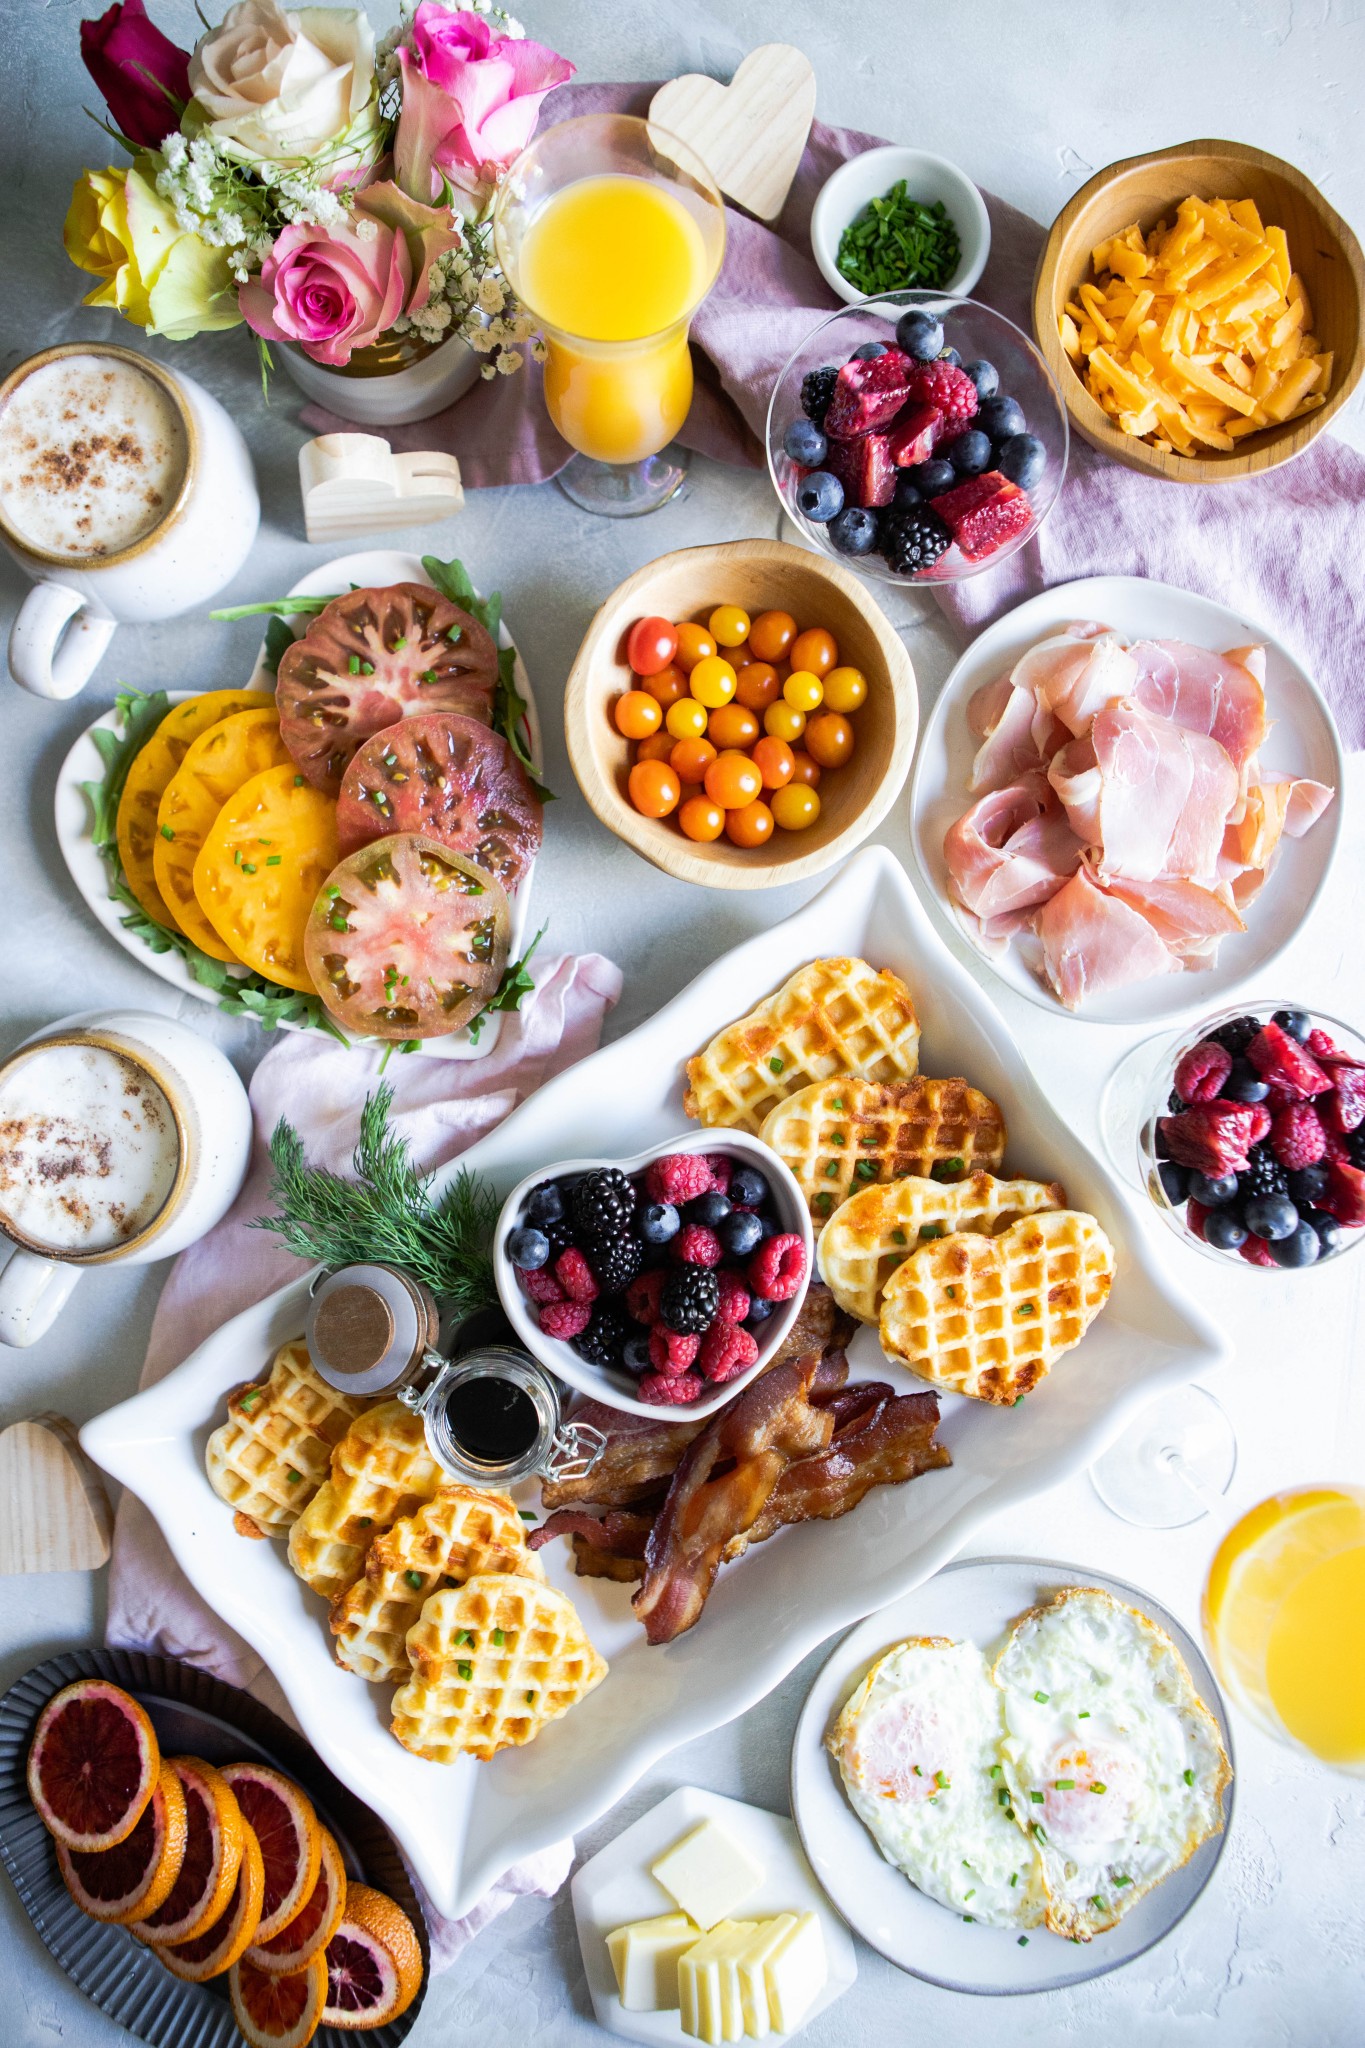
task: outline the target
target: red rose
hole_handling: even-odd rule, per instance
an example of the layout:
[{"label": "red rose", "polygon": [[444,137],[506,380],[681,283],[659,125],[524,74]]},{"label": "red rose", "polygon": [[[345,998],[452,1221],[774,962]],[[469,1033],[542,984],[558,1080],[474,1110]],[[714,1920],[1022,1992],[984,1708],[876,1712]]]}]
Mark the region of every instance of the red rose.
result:
[{"label": "red rose", "polygon": [[107,102],[114,124],[129,141],[153,149],[179,124],[181,110],[190,97],[188,73],[189,55],[164,36],[146,16],[143,0],[117,0],[100,19],[80,24],[80,45],[83,61]]}]

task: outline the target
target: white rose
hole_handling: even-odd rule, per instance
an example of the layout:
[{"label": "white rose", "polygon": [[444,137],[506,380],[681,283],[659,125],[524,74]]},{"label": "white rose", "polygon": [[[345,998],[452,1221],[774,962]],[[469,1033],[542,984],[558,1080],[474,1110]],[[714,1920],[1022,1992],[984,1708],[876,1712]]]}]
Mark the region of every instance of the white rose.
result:
[{"label": "white rose", "polygon": [[376,43],[366,15],[354,9],[308,7],[286,12],[273,0],[238,0],[218,27],[200,39],[189,62],[189,86],[209,131],[226,151],[245,159],[284,162],[322,158],[327,175],[365,161],[365,142],[374,120],[357,121],[373,99]]}]

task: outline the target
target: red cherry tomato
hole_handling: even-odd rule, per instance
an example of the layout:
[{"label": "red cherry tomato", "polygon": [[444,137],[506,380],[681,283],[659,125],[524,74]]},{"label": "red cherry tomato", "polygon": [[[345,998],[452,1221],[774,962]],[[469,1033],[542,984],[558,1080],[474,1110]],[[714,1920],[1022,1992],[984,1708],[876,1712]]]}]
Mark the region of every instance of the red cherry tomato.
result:
[{"label": "red cherry tomato", "polygon": [[643,677],[661,673],[673,660],[677,647],[677,633],[671,622],[656,615],[638,620],[631,629],[627,641],[627,658],[633,671]]}]

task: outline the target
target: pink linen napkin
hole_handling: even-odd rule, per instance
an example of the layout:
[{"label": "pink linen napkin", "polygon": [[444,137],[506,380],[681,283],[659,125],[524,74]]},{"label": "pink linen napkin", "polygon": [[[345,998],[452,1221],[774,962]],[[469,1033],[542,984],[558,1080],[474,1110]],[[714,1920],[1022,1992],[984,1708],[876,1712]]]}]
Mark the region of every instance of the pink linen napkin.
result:
[{"label": "pink linen napkin", "polygon": [[[381,1054],[349,1050],[311,1033],[282,1035],[261,1062],[249,1087],[256,1133],[253,1161],[244,1190],[221,1225],[176,1260],[159,1300],[140,1383],[148,1387],[185,1359],[215,1328],[305,1269],[270,1235],[247,1227],[269,1209],[267,1141],[282,1114],[301,1132],[311,1161],[345,1172],[355,1145],[359,1108],[376,1083]],[[516,1014],[505,1016],[496,1048],[481,1060],[459,1063],[421,1057],[391,1058],[384,1074],[395,1090],[394,1123],[424,1171],[445,1164],[487,1133],[538,1086],[596,1049],[606,1012],[620,996],[621,973],[607,958],[589,955],[544,962],[535,992]],[[117,1515],[110,1569],[106,1641],[111,1647],[138,1648],[182,1659],[250,1692],[293,1724],[279,1687],[250,1647],[207,1607],[180,1572],[148,1510],[125,1491]],[[569,1872],[573,1843],[563,1841],[514,1867],[459,1921],[444,1920],[425,1902],[434,1971],[446,1968],[471,1937],[520,1895],[554,1893]]]}]

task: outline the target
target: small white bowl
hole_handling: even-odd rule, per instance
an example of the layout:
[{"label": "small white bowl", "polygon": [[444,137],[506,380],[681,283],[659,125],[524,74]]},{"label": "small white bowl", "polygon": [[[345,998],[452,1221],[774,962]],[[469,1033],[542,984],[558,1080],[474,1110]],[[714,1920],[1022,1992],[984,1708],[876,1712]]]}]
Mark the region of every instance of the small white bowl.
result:
[{"label": "small white bowl", "polygon": [[941,200],[956,226],[962,257],[956,272],[939,287],[947,295],[966,297],[979,281],[989,255],[991,238],[989,217],[978,189],[955,164],[933,154],[897,145],[885,145],[852,158],[831,175],[820,190],[812,212],[810,232],[813,256],[828,285],[848,304],[859,304],[865,296],[840,273],[836,261],[842,233],[873,198],[882,198],[901,178],[905,180],[909,197],[926,206]]},{"label": "small white bowl", "polygon": [[[500,1213],[494,1236],[493,1259],[495,1280],[501,1304],[526,1348],[559,1378],[582,1393],[616,1409],[659,1419],[684,1420],[708,1416],[731,1401],[761,1370],[792,1328],[814,1271],[814,1240],[809,1214],[797,1182],[785,1164],[759,1139],[743,1131],[719,1127],[690,1132],[629,1159],[590,1158],[554,1162],[526,1177],[511,1191]],[[636,1383],[630,1374],[602,1368],[579,1356],[567,1342],[550,1337],[541,1330],[520,1287],[505,1242],[517,1225],[527,1196],[544,1181],[614,1165],[630,1176],[658,1158],[681,1152],[726,1152],[747,1161],[765,1175],[784,1231],[801,1237],[806,1256],[806,1277],[796,1295],[767,1320],[754,1365],[685,1406],[666,1408],[638,1400],[627,1390]]]}]

